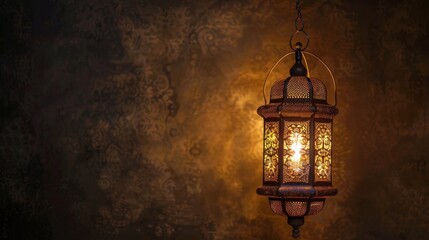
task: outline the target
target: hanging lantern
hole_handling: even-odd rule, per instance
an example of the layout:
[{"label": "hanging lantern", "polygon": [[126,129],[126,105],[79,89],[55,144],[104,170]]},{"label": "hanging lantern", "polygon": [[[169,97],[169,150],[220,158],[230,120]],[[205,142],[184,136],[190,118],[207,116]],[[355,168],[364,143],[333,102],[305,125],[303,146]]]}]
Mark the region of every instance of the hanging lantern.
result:
[{"label": "hanging lantern", "polygon": [[[302,52],[308,44],[308,39],[305,47],[299,42],[294,47],[295,63],[290,70],[290,77],[276,82],[271,87],[269,104],[259,107],[257,112],[264,120],[263,161],[263,185],[257,189],[257,194],[268,196],[270,207],[274,213],[288,218],[288,223],[293,227],[292,236],[299,237],[299,228],[304,222],[304,216],[317,214],[322,210],[326,198],[337,194],[337,189],[332,186],[332,175],[333,117],[337,114],[335,81],[328,67],[328,70],[334,81],[335,105],[328,104],[328,94],[326,86],[319,79],[307,77],[307,69],[303,63],[303,55],[309,52]],[[291,42],[296,33],[303,33],[307,36],[303,29],[303,24],[298,1],[297,0],[298,19],[295,23],[297,31],[291,38]],[[316,58],[321,61],[316,55],[308,53]],[[280,59],[270,71],[279,63]],[[297,21],[301,26],[297,27]],[[323,66],[327,66],[322,60]]]}]

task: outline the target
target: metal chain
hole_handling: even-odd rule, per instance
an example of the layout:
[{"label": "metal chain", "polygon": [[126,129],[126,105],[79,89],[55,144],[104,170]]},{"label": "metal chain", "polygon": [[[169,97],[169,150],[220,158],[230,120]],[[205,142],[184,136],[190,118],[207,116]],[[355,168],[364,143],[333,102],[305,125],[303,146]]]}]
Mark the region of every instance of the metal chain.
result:
[{"label": "metal chain", "polygon": [[296,0],[296,8],[298,16],[295,20],[295,29],[298,31],[303,31],[304,29],[304,24],[301,11],[300,0]]},{"label": "metal chain", "polygon": [[295,44],[292,44],[293,38],[297,36],[298,35],[303,35],[306,39],[307,40],[303,47],[302,45],[302,50],[304,50],[308,45],[310,41],[310,38],[309,38],[307,33],[304,30],[304,21],[302,18],[301,7],[300,0],[296,0],[296,11],[298,15],[298,16],[295,20],[295,32],[290,38],[289,44],[290,44],[291,49],[295,51],[296,50],[294,47]]}]

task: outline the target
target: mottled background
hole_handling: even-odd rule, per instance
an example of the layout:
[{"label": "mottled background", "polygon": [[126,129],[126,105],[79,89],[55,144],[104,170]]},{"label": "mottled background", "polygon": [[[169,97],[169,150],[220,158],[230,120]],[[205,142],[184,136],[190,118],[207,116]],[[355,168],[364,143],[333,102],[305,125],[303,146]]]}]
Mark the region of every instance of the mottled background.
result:
[{"label": "mottled background", "polygon": [[[257,107],[263,104],[262,85],[266,73],[277,58],[290,51],[288,46],[295,16],[294,1],[262,0],[163,0],[50,0],[30,1],[2,0],[0,4],[1,18],[1,134],[0,138],[1,174],[1,239],[184,239],[289,239],[290,228],[284,219],[272,213],[265,198],[256,195],[255,190],[262,182],[262,120],[256,113]],[[303,0],[302,5],[306,29],[312,38],[308,50],[321,56],[331,67],[337,78],[340,115],[335,119],[334,182],[340,193],[329,200],[320,215],[308,217],[302,231],[302,239],[364,239],[429,239],[429,100],[429,81],[428,0],[404,0],[350,1],[344,0]]]}]

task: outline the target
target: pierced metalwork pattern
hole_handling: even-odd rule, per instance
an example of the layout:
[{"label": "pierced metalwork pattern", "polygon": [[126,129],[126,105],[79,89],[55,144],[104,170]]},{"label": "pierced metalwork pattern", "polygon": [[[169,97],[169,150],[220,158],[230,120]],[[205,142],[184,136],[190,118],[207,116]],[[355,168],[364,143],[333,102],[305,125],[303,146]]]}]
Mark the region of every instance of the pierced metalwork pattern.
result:
[{"label": "pierced metalwork pattern", "polygon": [[307,202],[295,201],[289,201],[285,203],[285,209],[288,216],[304,216],[307,210]]},{"label": "pierced metalwork pattern", "polygon": [[[309,90],[309,85],[308,81],[306,77],[300,77],[294,76],[288,81],[287,86],[287,98],[309,98],[310,88]],[[313,95],[314,99],[327,100],[327,91],[325,86],[319,79],[311,78],[310,80],[313,87]],[[271,100],[283,98],[284,82],[286,80],[279,80],[274,83],[271,88],[270,95]]]},{"label": "pierced metalwork pattern", "polygon": [[273,212],[277,214],[277,215],[286,216],[286,215],[283,210],[282,203],[282,201],[280,200],[276,200],[270,199],[269,202],[270,202],[270,206]]},{"label": "pierced metalwork pattern", "polygon": [[272,122],[270,123],[265,123],[264,144],[264,181],[278,181],[278,160],[279,138],[279,122]]},{"label": "pierced metalwork pattern", "polygon": [[310,205],[310,211],[309,209],[308,215],[313,215],[319,213],[322,209],[324,205],[324,201],[317,201],[315,202],[311,202]]},{"label": "pierced metalwork pattern", "polygon": [[325,86],[320,80],[315,78],[311,78],[311,80],[313,87],[313,93],[314,91],[313,97],[316,99],[327,100],[327,91]]},{"label": "pierced metalwork pattern", "polygon": [[279,99],[283,98],[284,80],[281,80],[274,83],[271,89],[270,96],[271,99]]},{"label": "pierced metalwork pattern", "polygon": [[308,183],[309,179],[309,121],[303,122],[285,122],[284,131],[284,161],[283,182],[303,182]]},{"label": "pierced metalwork pattern", "polygon": [[332,145],[331,140],[332,135],[331,134],[331,123],[320,123],[316,122],[315,125],[315,181],[331,181],[331,149]]},{"label": "pierced metalwork pattern", "polygon": [[309,98],[309,91],[310,93],[309,85],[308,81],[306,77],[296,76],[292,77],[291,77],[287,85],[287,98]]}]

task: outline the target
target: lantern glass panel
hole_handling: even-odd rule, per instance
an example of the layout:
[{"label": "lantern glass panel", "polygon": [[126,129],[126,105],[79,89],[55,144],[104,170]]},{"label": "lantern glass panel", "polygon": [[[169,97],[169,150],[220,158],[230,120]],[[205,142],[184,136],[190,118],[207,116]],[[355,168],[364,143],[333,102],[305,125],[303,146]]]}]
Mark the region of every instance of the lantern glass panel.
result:
[{"label": "lantern glass panel", "polygon": [[310,165],[309,146],[310,139],[309,132],[309,121],[284,121],[284,143],[283,160],[284,158],[283,182],[300,182],[309,183],[309,169]]},{"label": "lantern glass panel", "polygon": [[273,181],[278,183],[278,177],[279,143],[279,122],[265,122],[264,141],[264,182]]},{"label": "lantern glass panel", "polygon": [[326,182],[331,182],[331,178],[332,144],[332,123],[315,122],[315,169],[314,167],[315,175],[315,181]]}]

